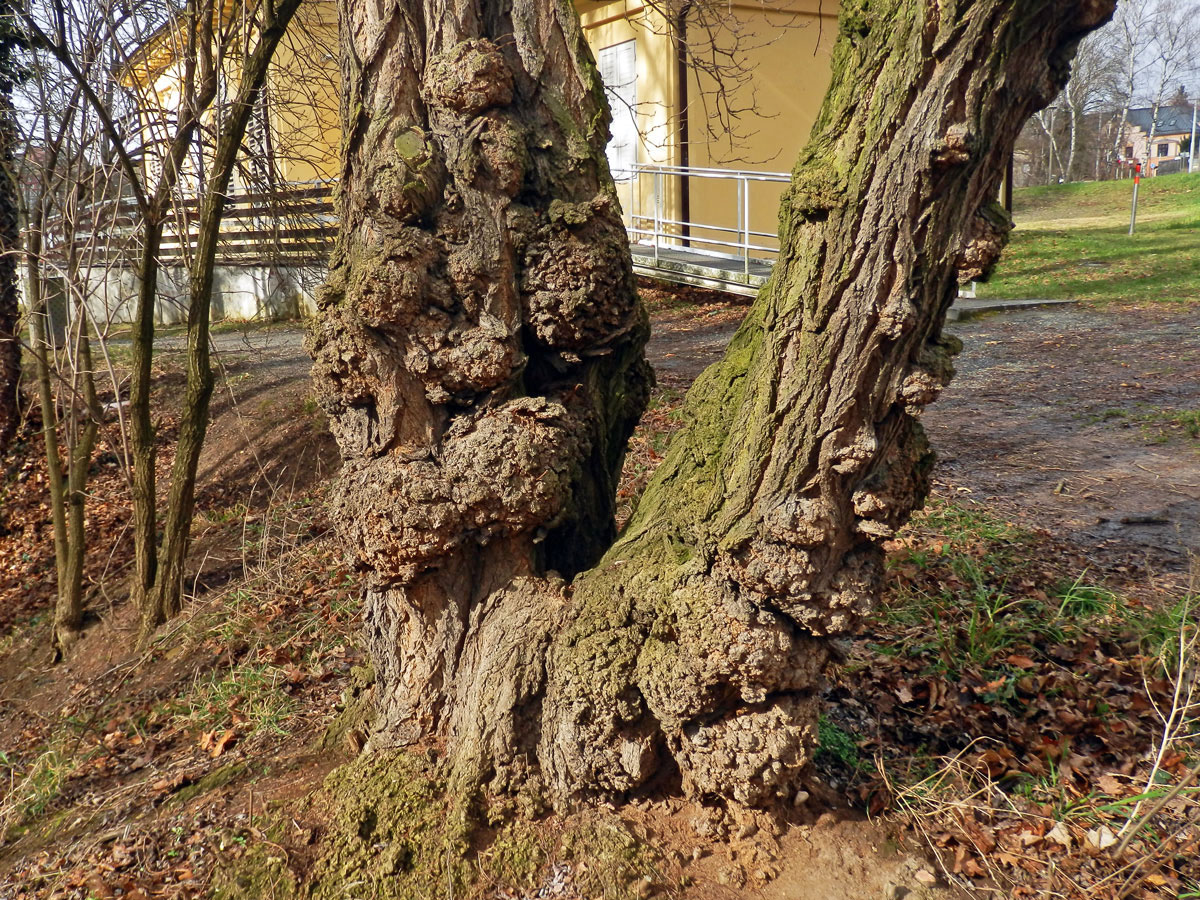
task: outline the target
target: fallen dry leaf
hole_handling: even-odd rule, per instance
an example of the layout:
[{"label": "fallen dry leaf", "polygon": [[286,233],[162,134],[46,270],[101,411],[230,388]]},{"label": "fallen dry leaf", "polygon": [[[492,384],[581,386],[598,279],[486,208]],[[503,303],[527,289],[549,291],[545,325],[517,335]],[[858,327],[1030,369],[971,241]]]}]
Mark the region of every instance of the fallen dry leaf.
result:
[{"label": "fallen dry leaf", "polygon": [[228,729],[217,739],[213,741],[209,753],[211,758],[218,758],[236,739],[236,733],[234,729]]}]

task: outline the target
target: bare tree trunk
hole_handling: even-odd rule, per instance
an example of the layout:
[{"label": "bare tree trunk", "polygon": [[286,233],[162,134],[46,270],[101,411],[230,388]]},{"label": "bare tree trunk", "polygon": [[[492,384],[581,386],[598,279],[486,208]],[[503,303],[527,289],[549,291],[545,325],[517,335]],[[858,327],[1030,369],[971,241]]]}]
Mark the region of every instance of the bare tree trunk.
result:
[{"label": "bare tree trunk", "polygon": [[20,346],[17,272],[20,249],[17,188],[14,167],[15,136],[12,103],[12,74],[14,70],[15,26],[10,16],[0,13],[0,455],[5,450],[15,434],[19,419]]},{"label": "bare tree trunk", "polygon": [[1068,96],[1067,100],[1069,117],[1068,152],[1065,168],[1064,180],[1070,182],[1074,180],[1075,163],[1079,142],[1079,123],[1082,115],[1082,111],[1074,100]]},{"label": "bare tree trunk", "polygon": [[[49,339],[49,318],[40,269],[41,241],[45,222],[43,217],[28,234],[26,251],[30,333],[41,411],[56,565],[56,601],[52,641],[55,654],[61,655],[82,620],[82,610],[70,609],[71,598],[67,590],[69,536],[67,517],[67,488],[63,473],[57,409],[51,382],[54,350]],[[66,639],[60,643],[60,635]]]},{"label": "bare tree trunk", "polygon": [[622,536],[590,570],[612,530],[612,489],[628,430],[644,399],[644,318],[634,300],[625,245],[601,152],[606,137],[600,88],[574,16],[559,3],[397,3],[381,17],[371,4],[343,0],[346,146],[342,234],[313,347],[318,386],[346,458],[334,513],[360,566],[369,572],[366,637],[376,667],[378,712],[372,747],[444,738],[461,776],[503,788],[540,771],[552,796],[625,795],[675,771],[690,795],[764,805],[791,794],[815,739],[817,694],[833,637],[851,630],[876,600],[883,573],[881,546],[925,498],[932,458],[917,417],[950,377],[957,343],[940,332],[960,278],[983,278],[1004,244],[1010,221],[993,200],[1020,125],[1060,89],[1077,39],[1112,13],[1110,0],[983,0],[956,7],[876,0],[844,8],[831,89],[783,204],[781,260],[722,362],[707,371],[689,393],[684,427]]},{"label": "bare tree trunk", "polygon": [[153,208],[143,211],[141,250],[137,274],[139,286],[132,331],[129,409],[131,455],[133,470],[131,476],[133,508],[132,527],[135,555],[133,593],[139,608],[139,618],[144,620],[150,607],[150,598],[157,572],[156,430],[152,421],[151,396],[151,370],[155,324],[155,304],[159,263],[159,250],[164,226],[161,205],[155,197]]},{"label": "bare tree trunk", "polygon": [[83,578],[87,554],[86,531],[86,483],[98,432],[101,414],[96,391],[88,328],[80,303],[76,313],[78,329],[75,369],[82,384],[81,397],[72,398],[72,414],[75,418],[73,447],[69,445],[65,498],[67,509],[66,535],[67,544],[55,615],[55,649],[60,654],[65,653],[77,638],[83,623],[83,605],[84,595]]},{"label": "bare tree trunk", "polygon": [[1068,167],[1064,165],[1054,131],[1053,115],[1047,116],[1045,111],[1039,111],[1034,117],[1047,139],[1047,183],[1054,183],[1053,165],[1057,164],[1060,176],[1065,181],[1067,176]]},{"label": "bare tree trunk", "polygon": [[133,592],[139,611],[139,639],[144,642],[162,620],[155,588],[158,578],[157,437],[151,410],[151,366],[153,354],[160,247],[171,198],[200,119],[217,95],[217,74],[212,58],[213,0],[187,0],[182,14],[185,46],[179,115],[183,120],[169,143],[158,183],[152,197],[139,193],[143,240],[138,271],[139,289],[133,325],[130,400],[130,440],[134,470],[131,477],[134,512],[132,533],[135,547],[135,568]]},{"label": "bare tree trunk", "polygon": [[214,268],[227,191],[249,119],[253,113],[272,56],[301,0],[278,0],[271,19],[262,29],[259,42],[243,63],[243,78],[230,112],[222,124],[198,225],[197,244],[189,280],[188,335],[188,376],[168,499],[161,554],[154,585],[141,614],[141,633],[143,642],[157,626],[179,612],[194,505],[196,474],[207,427],[214,381],[209,352],[209,327]]}]

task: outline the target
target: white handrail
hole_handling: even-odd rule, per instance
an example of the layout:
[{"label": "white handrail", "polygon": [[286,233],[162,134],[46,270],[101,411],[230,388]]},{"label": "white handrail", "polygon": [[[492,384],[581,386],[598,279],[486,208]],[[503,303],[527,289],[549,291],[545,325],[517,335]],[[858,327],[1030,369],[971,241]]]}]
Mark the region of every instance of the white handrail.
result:
[{"label": "white handrail", "polygon": [[659,172],[664,174],[683,175],[708,178],[729,179],[741,179],[772,182],[790,182],[791,178],[790,173],[752,170],[743,170],[697,167],[684,167],[661,164],[647,164],[639,163],[613,170],[614,174],[624,177],[645,173]]},{"label": "white handrail", "polygon": [[[693,250],[696,245],[716,249],[694,251],[701,253],[715,253],[740,261],[743,276],[749,278],[751,263],[770,262],[778,253],[777,233],[755,230],[752,225],[750,183],[790,183],[790,174],[779,172],[693,167],[640,163],[612,170],[619,188],[629,185],[630,203],[626,210],[626,227],[631,240],[643,246],[652,243],[655,263],[659,263],[662,249],[668,246]],[[713,223],[672,218],[665,210],[664,182],[666,178],[734,181],[736,185],[735,224]],[[645,193],[651,196],[653,215],[645,215],[641,209]],[[648,191],[643,190],[643,177],[651,180]],[[752,253],[765,255],[752,258]]]}]

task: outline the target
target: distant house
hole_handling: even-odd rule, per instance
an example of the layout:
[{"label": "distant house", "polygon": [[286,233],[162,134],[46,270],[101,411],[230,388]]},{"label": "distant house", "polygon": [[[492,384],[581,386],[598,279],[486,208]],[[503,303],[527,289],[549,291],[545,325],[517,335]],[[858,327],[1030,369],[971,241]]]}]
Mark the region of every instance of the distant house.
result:
[{"label": "distant house", "polygon": [[1140,162],[1149,173],[1155,173],[1161,167],[1186,157],[1193,126],[1193,106],[1160,106],[1156,118],[1152,107],[1130,109],[1127,116],[1122,156],[1124,160]]}]

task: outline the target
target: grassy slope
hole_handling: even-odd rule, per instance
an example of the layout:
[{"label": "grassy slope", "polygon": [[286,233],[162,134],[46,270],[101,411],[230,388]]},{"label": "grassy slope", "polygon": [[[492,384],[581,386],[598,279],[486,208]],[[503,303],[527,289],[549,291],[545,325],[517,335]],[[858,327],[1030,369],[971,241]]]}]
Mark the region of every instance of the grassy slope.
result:
[{"label": "grassy slope", "polygon": [[1137,231],[1132,238],[1128,234],[1132,181],[1088,182],[1030,188],[1014,192],[1014,217],[1016,225],[1012,241],[990,284],[979,286],[979,296],[1002,298],[1063,298],[1102,301],[1151,301],[1184,302],[1200,299],[1200,173],[1144,179],[1140,190]]}]

